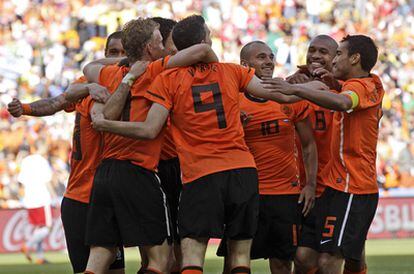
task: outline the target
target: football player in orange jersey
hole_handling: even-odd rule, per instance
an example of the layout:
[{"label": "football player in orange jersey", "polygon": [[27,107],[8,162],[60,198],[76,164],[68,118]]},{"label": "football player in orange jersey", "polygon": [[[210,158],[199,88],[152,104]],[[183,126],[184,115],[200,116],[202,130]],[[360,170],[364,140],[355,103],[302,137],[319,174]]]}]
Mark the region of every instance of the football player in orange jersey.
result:
[{"label": "football player in orange jersey", "polygon": [[[172,133],[177,149],[183,174],[183,189],[180,202],[179,227],[183,257],[183,266],[182,273],[202,273],[206,248],[209,238],[226,236],[229,240],[229,257],[232,273],[250,273],[250,245],[257,228],[258,200],[257,175],[253,158],[244,142],[238,100],[240,91],[246,89],[254,95],[286,103],[296,102],[301,99],[295,96],[286,96],[276,92],[270,92],[263,89],[259,79],[254,76],[254,70],[237,65],[214,62],[210,64],[202,63],[194,66],[169,70],[158,76],[144,96],[154,102],[144,122],[125,122],[105,120],[103,116],[94,119],[94,126],[98,129],[111,132],[136,139],[156,139],[164,126],[171,110]],[[201,16],[194,15],[184,19],[177,24],[173,31],[174,44],[180,50],[199,44],[210,43],[209,30]],[[314,82],[315,88],[327,87],[319,82]]]},{"label": "football player in orange jersey", "polygon": [[[61,110],[70,111],[76,111],[75,128],[73,136],[73,149],[70,162],[71,169],[67,187],[62,201],[61,210],[61,216],[70,260],[74,273],[81,273],[85,270],[89,255],[89,246],[85,246],[86,218],[94,171],[99,161],[100,147],[92,144],[100,143],[100,133],[93,134],[94,130],[90,126],[90,120],[84,118],[89,115],[82,111],[83,107],[82,101],[76,102],[89,94],[96,100],[104,103],[110,94],[106,88],[94,83],[86,83],[84,79],[70,85],[64,94],[51,98],[38,100],[29,104],[21,104],[19,100],[15,99],[8,105],[8,110],[13,117],[18,117],[22,115],[41,117],[51,115]],[[105,57],[110,58],[115,58],[124,57],[124,51],[121,42],[121,32],[117,31],[108,36],[105,48]],[[109,273],[124,273],[124,259],[122,251],[109,268]],[[78,139],[81,137],[89,136],[88,143],[84,142],[81,144]],[[83,149],[83,157],[78,153],[81,153],[81,146],[88,145],[89,150]]]},{"label": "football player in orange jersey", "polygon": [[[164,273],[169,271],[167,264],[169,259],[170,248],[166,240],[170,233],[168,210],[166,206],[166,198],[160,186],[160,182],[155,172],[159,160],[163,137],[145,141],[135,140],[106,132],[103,136],[104,142],[102,154],[103,161],[99,166],[95,175],[88,219],[86,240],[91,246],[91,254],[89,258],[87,269],[90,273],[102,273],[114,255],[118,244],[122,244],[126,246],[139,246],[145,249],[148,259],[148,266],[143,273]],[[124,27],[122,41],[127,54],[130,69],[125,66],[110,65],[104,66],[112,60],[98,60],[86,66],[84,72],[88,80],[100,83],[109,89],[113,93],[104,106],[95,103],[91,110],[92,120],[99,113],[113,119],[119,119],[136,122],[144,120],[151,105],[150,101],[143,96],[154,78],[165,69],[177,66],[186,66],[203,61],[208,62],[216,62],[217,58],[209,45],[196,45],[179,52],[172,56],[165,56],[165,51],[158,23],[150,19],[139,19],[128,22]],[[139,61],[151,61],[142,76],[138,77],[132,70]]]},{"label": "football player in orange jersey", "polygon": [[[258,229],[252,243],[251,254],[252,259],[269,259],[269,266],[272,274],[279,273],[290,274],[292,269],[292,261],[294,257],[299,239],[300,224],[302,212],[306,216],[312,208],[316,185],[317,157],[316,146],[308,116],[311,107],[307,101],[302,101],[294,104],[284,105],[268,100],[255,97],[246,92],[240,95],[240,109],[251,119],[244,123],[244,139],[254,157],[258,169],[260,202]],[[243,47],[240,54],[241,65],[255,69],[255,75],[261,79],[272,76],[274,69],[274,55],[269,47],[262,41],[253,41]],[[301,192],[299,180],[299,173],[295,155],[296,145],[294,140],[297,133],[300,137],[308,179],[305,187]],[[222,241],[218,251],[219,256],[225,254],[225,241]],[[230,273],[229,268],[224,273]]]},{"label": "football player in orange jersey", "polygon": [[[319,250],[321,254],[318,261],[318,273],[340,273],[344,259],[355,261],[354,265],[365,266],[360,263],[364,248],[366,237],[371,223],[374,217],[378,201],[378,187],[376,181],[376,149],[379,121],[382,115],[381,105],[384,91],[381,81],[377,75],[370,73],[378,58],[378,50],[371,38],[363,35],[348,35],[341,41],[333,61],[333,76],[337,79],[343,81],[341,90],[339,94],[332,92],[292,85],[280,80],[268,80],[265,85],[273,90],[286,94],[299,96],[323,107],[335,110],[332,127],[331,158],[322,173],[322,179],[327,188],[322,195],[316,218],[317,236],[319,240]],[[318,68],[313,72],[326,81],[332,80],[332,76],[326,69]],[[361,269],[357,272],[345,269],[344,273],[366,273],[366,269]]]}]

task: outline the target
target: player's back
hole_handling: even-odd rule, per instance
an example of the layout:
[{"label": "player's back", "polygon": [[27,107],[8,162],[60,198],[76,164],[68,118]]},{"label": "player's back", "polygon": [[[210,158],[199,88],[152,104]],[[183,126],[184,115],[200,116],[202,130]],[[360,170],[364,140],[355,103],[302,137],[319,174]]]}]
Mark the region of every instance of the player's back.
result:
[{"label": "player's back", "polygon": [[[129,160],[133,163],[149,170],[155,170],[159,159],[163,137],[163,133],[153,140],[137,140],[110,133],[104,133],[104,143],[102,155],[102,159],[108,159]],[[124,121],[141,122],[145,120],[152,103],[143,96],[154,78],[165,69],[169,58],[163,58],[155,61],[149,64],[145,72],[135,82],[132,87],[129,95],[124,107],[121,118]],[[123,67],[118,68],[115,66],[109,66],[102,69],[107,71],[101,72],[101,83],[109,89],[111,93],[114,92],[124,76],[127,72],[127,69]]]},{"label": "player's back", "polygon": [[[238,65],[222,63],[213,63],[211,64],[200,64],[189,67],[170,70],[162,74],[160,78],[162,85],[153,84],[147,94],[157,102],[156,96],[161,104],[168,104],[171,111],[172,133],[183,171],[183,182],[190,182],[202,176],[221,171],[246,167],[255,167],[254,161],[243,139],[243,128],[240,120],[239,99],[239,91],[245,89],[254,74],[253,70]],[[165,86],[169,90],[162,90]]]}]

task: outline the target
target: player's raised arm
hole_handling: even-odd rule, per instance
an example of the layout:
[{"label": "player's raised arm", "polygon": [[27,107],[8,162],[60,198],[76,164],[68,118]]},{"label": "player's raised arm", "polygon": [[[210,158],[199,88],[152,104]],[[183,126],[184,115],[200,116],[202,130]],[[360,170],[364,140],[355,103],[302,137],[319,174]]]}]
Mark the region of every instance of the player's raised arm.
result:
[{"label": "player's raised arm", "polygon": [[347,96],[342,94],[338,94],[327,90],[327,86],[318,81],[313,81],[308,83],[302,84],[290,84],[286,82],[281,79],[272,79],[270,80],[264,80],[265,88],[266,88],[276,93],[282,93],[286,95],[291,95],[299,97],[310,101],[318,105],[329,109],[341,111],[345,111],[350,110],[353,106],[353,101]]},{"label": "player's raised arm", "polygon": [[187,66],[201,62],[205,63],[218,62],[218,58],[212,49],[210,45],[203,43],[205,44],[197,44],[179,51],[174,55],[169,58],[166,68],[169,68]]},{"label": "player's raised arm", "polygon": [[299,202],[304,202],[302,213],[306,216],[309,212],[313,206],[314,201],[315,197],[316,183],[316,179],[318,167],[318,159],[317,148],[309,118],[295,123],[296,131],[299,135],[302,147],[303,159],[306,175],[306,179],[307,179],[305,187],[301,192]]},{"label": "player's raised arm", "polygon": [[104,119],[103,115],[99,115],[92,116],[93,124],[94,128],[100,131],[104,131],[114,133],[119,135],[136,139],[152,139],[156,138],[165,124],[167,120],[169,113],[168,109],[161,105],[156,103],[154,103],[150,109],[146,119],[144,122],[132,122],[112,121]]},{"label": "player's raised arm", "polygon": [[99,83],[101,69],[107,65],[111,65],[116,64],[126,58],[124,57],[118,57],[116,58],[104,58],[93,61],[88,64],[84,67],[83,72],[85,76],[89,83],[90,82]]}]

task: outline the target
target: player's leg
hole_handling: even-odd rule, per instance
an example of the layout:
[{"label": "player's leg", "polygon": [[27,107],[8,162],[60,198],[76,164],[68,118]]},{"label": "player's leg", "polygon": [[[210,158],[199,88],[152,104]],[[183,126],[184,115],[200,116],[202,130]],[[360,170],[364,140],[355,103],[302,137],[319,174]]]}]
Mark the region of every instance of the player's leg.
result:
[{"label": "player's leg", "polygon": [[344,260],[343,256],[340,254],[325,253],[321,253],[319,258],[318,261],[318,272],[316,273],[325,274],[339,274],[342,272],[342,268]]},{"label": "player's leg", "polygon": [[90,249],[90,253],[86,269],[86,271],[88,271],[95,274],[106,274],[110,265],[115,259],[118,248],[116,247],[91,246]]},{"label": "player's leg", "polygon": [[365,247],[364,249],[361,258],[361,260],[345,259],[345,262],[343,274],[366,274],[367,272],[367,268],[365,254]]},{"label": "player's leg", "polygon": [[[322,227],[320,235],[321,235],[320,245],[321,255],[318,262],[318,272],[323,273],[341,273],[344,259],[356,261],[361,261],[368,231],[375,214],[376,209],[378,202],[378,194],[351,194],[338,191],[328,188],[321,197],[322,201],[320,206],[327,208],[325,213],[321,215],[324,222],[317,221],[319,227]],[[340,272],[331,272],[335,270]]]},{"label": "player's leg", "polygon": [[319,254],[318,250],[319,246],[319,242],[316,233],[316,215],[319,214],[319,198],[315,198],[315,206],[311,210],[308,216],[302,218],[302,223],[300,235],[299,240],[299,245],[295,255],[294,262],[294,267],[295,273],[300,274],[312,274],[316,273],[318,264]]},{"label": "player's leg", "polygon": [[171,247],[167,242],[167,238],[171,237],[171,229],[169,223],[168,208],[166,202],[166,197],[161,188],[159,179],[154,173],[150,171],[126,161],[117,161],[114,163],[113,176],[117,178],[110,187],[116,217],[123,245],[126,246],[140,246],[144,251],[148,257],[148,267],[145,271],[159,272],[163,273],[168,272],[168,259],[171,251]]},{"label": "player's leg", "polygon": [[269,264],[270,270],[272,274],[289,274],[291,273],[292,265],[292,261],[287,260],[283,260],[276,258],[270,258],[269,260]]},{"label": "player's leg", "polygon": [[86,271],[97,274],[100,273],[106,273],[116,257],[119,247],[122,243],[120,232],[118,226],[118,221],[115,214],[113,195],[111,185],[117,183],[122,177],[114,176],[113,171],[117,169],[112,160],[106,160],[101,163],[95,174],[87,217],[86,232],[86,245],[90,246],[90,254],[88,260]]},{"label": "player's leg", "polygon": [[48,205],[43,207],[35,209],[34,223],[36,227],[31,236],[28,240],[26,244],[28,250],[36,250],[36,259],[35,263],[42,264],[46,262],[44,256],[44,251],[42,243],[45,238],[49,235],[52,224],[52,218],[51,207],[52,206]]},{"label": "player's leg", "polygon": [[257,173],[256,169],[250,168],[242,168],[233,170],[227,171],[226,177],[227,187],[224,198],[225,208],[225,221],[226,227],[225,234],[228,241],[228,257],[230,268],[230,273],[250,273],[250,252],[252,240],[256,234],[259,216],[259,205],[258,182]]},{"label": "player's leg", "polygon": [[229,254],[227,258],[230,271],[230,273],[250,273],[250,250],[252,242],[251,238],[246,240],[228,240],[228,254]]},{"label": "player's leg", "polygon": [[181,240],[181,248],[183,259],[182,269],[187,273],[202,273],[202,270],[207,243],[209,238],[221,238],[224,236],[225,212],[224,200],[227,187],[228,171],[210,174],[195,180],[195,181],[183,184],[183,187],[179,203],[178,220],[179,231]]},{"label": "player's leg", "polygon": [[194,274],[197,273],[202,273],[207,245],[209,238],[193,238],[187,237],[182,239],[181,240],[181,252],[183,257],[182,262],[182,273]]},{"label": "player's leg", "polygon": [[106,273],[109,274],[121,274],[125,273],[125,263],[124,250],[122,246],[121,246],[117,248],[116,254],[114,259]]},{"label": "player's leg", "polygon": [[299,246],[301,247],[298,247],[294,261],[294,265],[295,273],[298,274],[313,274],[317,272],[319,253],[315,249],[303,246]]},{"label": "player's leg", "polygon": [[182,186],[181,177],[181,172],[178,158],[174,158],[167,160],[160,160],[158,167],[158,175],[160,179],[162,188],[167,197],[168,206],[170,215],[170,219],[172,232],[172,241],[173,249],[169,257],[169,268],[171,273],[179,273],[181,268],[181,261],[182,257],[181,252],[180,242],[178,234],[177,221],[179,198],[181,191]]},{"label": "player's leg", "polygon": [[89,246],[85,246],[85,238],[87,214],[88,208],[88,204],[79,202],[68,198],[64,197],[61,204],[61,217],[65,235],[66,244],[70,260],[72,267],[74,273],[82,273],[86,270],[86,266],[88,261],[90,250]]}]

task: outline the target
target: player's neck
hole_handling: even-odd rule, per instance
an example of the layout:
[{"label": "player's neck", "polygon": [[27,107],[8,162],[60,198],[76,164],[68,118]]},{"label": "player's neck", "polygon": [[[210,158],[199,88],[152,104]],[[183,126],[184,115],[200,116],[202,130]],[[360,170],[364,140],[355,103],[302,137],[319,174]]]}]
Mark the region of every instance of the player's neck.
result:
[{"label": "player's neck", "polygon": [[354,68],[356,69],[351,70],[349,74],[348,75],[347,79],[361,78],[365,78],[370,77],[370,73],[359,68]]}]

